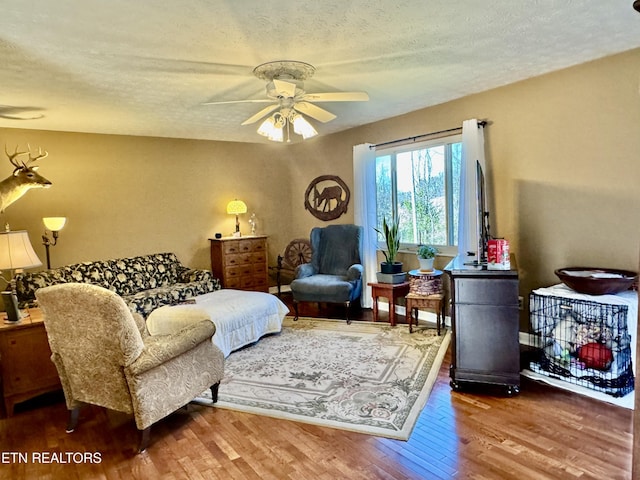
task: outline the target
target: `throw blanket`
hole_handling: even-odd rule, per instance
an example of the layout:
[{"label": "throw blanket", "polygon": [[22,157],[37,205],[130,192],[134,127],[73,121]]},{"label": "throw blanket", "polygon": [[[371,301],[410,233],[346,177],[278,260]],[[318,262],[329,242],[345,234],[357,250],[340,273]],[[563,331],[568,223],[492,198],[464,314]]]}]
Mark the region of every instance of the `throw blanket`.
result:
[{"label": "throw blanket", "polygon": [[226,357],[233,351],[257,341],[266,334],[280,332],[282,327],[282,321],[289,310],[283,302],[273,295],[261,292],[245,291],[229,289],[224,289],[196,297],[195,303],[173,306],[165,306],[157,309],[151,313],[147,319],[147,328],[150,334],[155,335],[169,334],[204,318],[210,319],[216,326],[216,332],[213,338],[213,343],[219,347]]}]

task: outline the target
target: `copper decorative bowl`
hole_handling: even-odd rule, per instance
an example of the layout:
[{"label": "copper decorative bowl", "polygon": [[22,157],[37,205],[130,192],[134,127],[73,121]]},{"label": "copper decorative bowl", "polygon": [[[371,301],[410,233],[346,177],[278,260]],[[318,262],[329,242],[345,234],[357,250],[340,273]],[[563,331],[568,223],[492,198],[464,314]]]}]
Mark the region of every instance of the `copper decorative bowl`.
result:
[{"label": "copper decorative bowl", "polygon": [[564,284],[577,292],[592,295],[616,294],[631,288],[638,278],[637,273],[632,271],[614,269],[587,267],[569,267],[555,270],[555,273]]}]

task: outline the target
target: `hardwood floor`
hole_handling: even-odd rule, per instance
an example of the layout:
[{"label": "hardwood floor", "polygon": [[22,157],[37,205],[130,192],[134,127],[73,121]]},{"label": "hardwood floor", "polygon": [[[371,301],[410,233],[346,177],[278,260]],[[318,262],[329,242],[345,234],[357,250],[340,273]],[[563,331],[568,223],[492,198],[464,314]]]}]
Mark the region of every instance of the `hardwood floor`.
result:
[{"label": "hardwood floor", "polygon": [[[49,395],[17,406],[14,417],[0,420],[0,479],[92,479],[370,479],[442,479],[463,478],[486,479],[631,479],[632,411],[556,389],[524,378],[520,395],[509,398],[493,391],[452,392],[449,386],[448,367],[451,359],[448,355],[440,370],[438,380],[409,440],[405,442],[192,404],[154,425],[151,431],[151,444],[145,453],[135,455],[138,434],[132,419],[122,414],[91,406],[82,410],[79,425],[74,433],[65,435],[66,409],[61,394]],[[299,314],[341,318],[343,309],[312,307],[303,306]],[[372,312],[353,310],[353,318],[370,321]],[[82,457],[76,452],[87,452],[87,458],[96,462],[75,463]],[[63,453],[62,463],[51,457],[54,452]],[[25,453],[25,460],[10,452]]]}]

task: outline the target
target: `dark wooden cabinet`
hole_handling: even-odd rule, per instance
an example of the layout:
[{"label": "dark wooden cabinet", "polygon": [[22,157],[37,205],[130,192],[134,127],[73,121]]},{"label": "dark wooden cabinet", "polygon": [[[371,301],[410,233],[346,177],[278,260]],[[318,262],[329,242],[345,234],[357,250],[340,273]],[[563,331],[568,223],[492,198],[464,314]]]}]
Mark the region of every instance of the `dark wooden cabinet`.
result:
[{"label": "dark wooden cabinet", "polygon": [[211,247],[211,266],[214,276],[220,279],[223,288],[268,292],[267,236],[252,236],[250,237],[229,237],[217,239],[210,239]]},{"label": "dark wooden cabinet", "polygon": [[457,257],[445,267],[445,271],[450,278],[452,307],[451,311],[452,325],[452,364],[450,368],[451,385],[454,390],[458,390],[466,383],[480,383],[506,386],[508,394],[518,393],[520,384],[519,313],[518,288],[518,274],[513,259],[511,270],[489,270],[485,267],[466,265],[463,257]]},{"label": "dark wooden cabinet", "polygon": [[2,393],[6,415],[12,416],[15,404],[50,391],[59,390],[61,386],[56,368],[50,358],[51,353],[40,309],[32,308],[29,312],[29,316],[14,324],[0,323],[0,368],[2,379]]}]

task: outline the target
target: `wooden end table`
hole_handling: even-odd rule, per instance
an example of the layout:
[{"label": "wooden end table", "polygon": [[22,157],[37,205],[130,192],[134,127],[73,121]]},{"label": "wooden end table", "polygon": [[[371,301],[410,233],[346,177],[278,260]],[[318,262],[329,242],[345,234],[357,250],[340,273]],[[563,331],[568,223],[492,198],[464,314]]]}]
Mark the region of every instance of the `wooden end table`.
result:
[{"label": "wooden end table", "polygon": [[28,316],[15,323],[10,324],[4,323],[0,318],[0,363],[1,385],[0,391],[2,395],[6,416],[12,416],[15,404],[45,393],[61,389],[61,385],[56,368],[50,358],[51,353],[41,311],[37,308],[28,308]]},{"label": "wooden end table", "polygon": [[410,293],[405,297],[407,314],[409,325],[409,332],[412,333],[412,328],[414,312],[415,312],[415,318],[416,328],[418,325],[418,309],[426,309],[433,310],[437,316],[436,326],[437,324],[437,334],[440,335],[440,329],[441,317],[443,326],[444,328],[444,310],[445,304],[444,299],[444,295],[440,293],[429,295],[419,295],[414,293]]},{"label": "wooden end table", "polygon": [[396,325],[395,314],[395,310],[396,300],[404,297],[408,294],[410,286],[409,282],[405,282],[396,284],[384,283],[367,283],[372,288],[373,308],[373,319],[375,323],[378,319],[378,298],[383,297],[389,299],[389,318],[391,327]]}]

